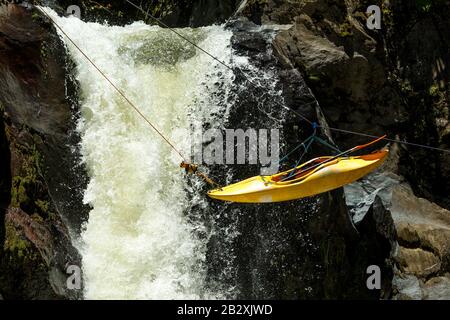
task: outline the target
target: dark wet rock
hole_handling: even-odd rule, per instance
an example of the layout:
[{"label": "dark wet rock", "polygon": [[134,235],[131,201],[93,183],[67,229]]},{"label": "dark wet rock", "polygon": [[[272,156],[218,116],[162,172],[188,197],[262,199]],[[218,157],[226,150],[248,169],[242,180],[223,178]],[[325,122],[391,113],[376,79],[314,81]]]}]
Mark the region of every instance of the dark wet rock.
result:
[{"label": "dark wet rock", "polygon": [[[326,0],[300,1],[294,5],[283,1],[248,1],[239,14],[260,25],[291,24],[291,28],[279,32],[274,41],[274,49],[281,62],[300,71],[318,102],[325,117],[322,122],[334,127],[377,135],[387,133],[398,138],[448,149],[448,96],[449,62],[448,50],[450,6],[446,2],[433,2],[427,7],[422,2],[394,1],[382,3],[362,1],[339,2]],[[425,151],[415,147],[391,144],[390,158],[381,169],[358,182],[345,187],[345,201],[361,237],[356,245],[362,254],[359,258],[368,262],[368,250],[375,241],[384,241],[383,248],[374,249],[378,254],[378,261],[386,276],[380,297],[399,299],[425,299],[429,297],[445,297],[445,287],[448,271],[448,247],[442,243],[449,243],[448,226],[448,215],[446,210],[418,197],[424,197],[448,208],[449,154]],[[377,4],[384,10],[382,31],[367,30],[365,11],[369,4]],[[343,149],[367,140],[367,138],[332,132],[331,138]],[[295,103],[299,109],[306,103],[299,100]],[[375,212],[384,219],[374,219]],[[381,257],[389,258],[386,264]]]},{"label": "dark wet rock", "polygon": [[[20,270],[21,264],[25,267],[31,269],[25,269],[23,275],[26,281],[23,281],[16,290],[15,297],[5,289],[8,299],[16,298],[39,299],[66,297],[76,297],[76,295],[67,291],[66,286],[67,275],[65,269],[67,265],[80,263],[80,258],[78,254],[71,244],[64,224],[56,218],[51,221],[41,221],[36,215],[31,216],[19,208],[11,207],[8,211],[5,217],[5,225],[8,231],[5,243],[5,248],[10,251],[6,253],[4,257],[14,258],[17,254],[19,260],[13,260],[14,264],[9,266]],[[49,283],[51,287],[47,287]],[[44,280],[48,277],[47,281]]]},{"label": "dark wet rock", "polygon": [[450,212],[425,199],[416,197],[407,183],[394,173],[384,172],[379,172],[370,175],[358,182],[346,187],[346,195],[357,191],[359,202],[351,202],[352,198],[346,197],[355,212],[354,218],[357,222],[365,214],[365,208],[375,205],[374,199],[379,199],[381,205],[387,209],[392,219],[396,236],[392,239],[399,244],[396,249],[390,253],[390,259],[394,267],[394,275],[392,285],[394,299],[426,299],[432,297],[436,299],[444,299],[449,293],[443,289],[446,280],[440,279],[448,277],[450,270],[449,260],[450,250],[449,244],[450,232]]},{"label": "dark wet rock", "polygon": [[380,197],[376,196],[373,201],[367,213],[364,217],[357,225],[357,229],[359,233],[359,238],[355,243],[354,258],[357,262],[351,270],[355,270],[355,267],[363,268],[360,272],[359,277],[350,278],[349,281],[356,282],[356,287],[367,280],[368,276],[367,271],[368,267],[374,265],[379,267],[381,272],[381,290],[368,290],[367,286],[364,287],[365,290],[357,294],[355,293],[355,297],[364,297],[364,293],[374,298],[386,299],[391,297],[393,272],[394,266],[390,258],[398,248],[396,240],[397,236],[393,220],[389,211],[384,206]]},{"label": "dark wet rock", "polygon": [[[352,231],[345,208],[338,192],[319,197],[287,203],[258,205],[245,205],[219,203],[210,199],[211,214],[204,215],[214,217],[213,225],[218,227],[208,244],[207,260],[209,278],[211,282],[225,283],[235,287],[236,291],[230,297],[251,299],[260,298],[316,298],[324,295],[323,281],[328,276],[323,273],[323,257],[319,243],[337,242],[332,240],[338,238],[343,243]],[[228,26],[233,29],[232,45],[237,54],[249,58],[249,64],[244,66],[245,77],[237,71],[236,75],[233,96],[236,102],[224,126],[228,128],[281,128],[279,120],[284,117],[284,109],[278,104],[283,100],[289,105],[297,99],[307,99],[308,89],[299,72],[280,63],[272,53],[271,42],[276,33],[272,28],[262,31],[251,23],[238,21]],[[260,167],[252,165],[244,166],[210,166],[212,176],[222,176],[225,171],[232,181],[260,173]],[[283,124],[284,128],[290,128],[299,139],[304,138],[311,133],[311,128],[294,129],[294,124],[298,124],[298,119],[294,118]],[[322,226],[329,222],[328,230],[332,230],[337,234],[329,239]],[[310,104],[307,112],[313,115],[317,114],[316,105]],[[221,241],[230,238],[229,234],[222,234],[222,232],[233,232],[235,236],[231,243]],[[257,87],[250,85],[246,80],[247,76],[257,82]],[[273,75],[266,79],[260,75],[265,73]],[[236,230],[230,231],[231,226],[236,226]],[[335,212],[339,205],[342,211]]]},{"label": "dark wet rock", "polygon": [[[387,55],[387,67],[392,70],[390,75],[393,83],[402,94],[409,110],[408,115],[408,127],[404,136],[409,140],[449,149],[448,137],[449,119],[448,110],[450,94],[449,87],[450,70],[448,66],[450,62],[449,52],[450,26],[450,3],[446,1],[432,1],[426,9],[424,3],[403,1],[393,1],[387,9],[389,13],[386,17],[393,26],[384,30]],[[401,172],[410,182],[415,193],[449,209],[450,179],[449,173],[450,157],[448,153],[429,152],[415,148],[408,148],[408,153],[404,153],[400,168]]]},{"label": "dark wet rock", "polygon": [[[315,1],[305,4],[301,14],[293,19],[294,24],[292,28],[279,34],[275,41],[292,63],[296,67],[304,73],[307,83],[311,87],[321,106],[330,126],[377,135],[387,131],[405,121],[405,108],[401,101],[400,96],[391,87],[387,79],[383,65],[383,49],[372,36],[365,31],[362,22],[348,17],[345,5],[338,8],[334,1]],[[364,138],[347,136],[335,136],[344,149],[364,140]]]},{"label": "dark wet rock", "polygon": [[[162,20],[163,23],[171,27],[196,27],[225,22],[235,11],[239,0],[197,0],[193,1],[183,0],[151,0],[143,1],[131,0],[136,6],[141,6],[144,11],[157,18]],[[145,14],[137,9],[132,5],[124,1],[120,1],[98,0],[94,1],[88,0],[60,0],[56,1],[45,1],[51,6],[58,10],[59,14],[66,14],[67,8],[72,5],[77,5],[81,10],[81,18],[83,21],[106,22],[111,25],[123,25],[131,23],[134,21],[143,20],[147,23],[152,24],[157,24],[154,20],[149,17],[145,20]]]},{"label": "dark wet rock", "polygon": [[[280,4],[276,1],[266,1],[262,7],[262,23],[294,23],[292,28],[279,34],[276,41],[286,57],[303,73],[308,84],[312,89],[321,106],[330,126],[377,135],[385,133],[410,141],[448,149],[449,67],[448,43],[450,28],[449,22],[450,6],[449,2],[434,2],[428,7],[418,2],[396,0],[388,3],[373,2],[382,8],[384,25],[381,30],[371,31],[366,28],[365,10],[369,4],[365,1],[354,1],[338,4],[334,1],[317,0],[313,1],[301,1],[290,11],[286,9],[287,4]],[[449,153],[429,152],[416,147],[407,146],[402,148],[400,167],[401,174],[408,180],[416,193],[449,208]],[[337,143],[346,147],[362,142],[365,138],[344,134],[335,134]]]},{"label": "dark wet rock", "polygon": [[[0,77],[1,101],[7,118],[11,128],[10,132],[15,134],[31,149],[35,148],[43,161],[41,170],[52,197],[60,210],[66,213],[62,218],[67,219],[71,227],[78,233],[86,213],[86,208],[80,205],[82,196],[79,190],[84,190],[87,181],[84,175],[83,167],[79,165],[79,154],[76,146],[79,140],[74,126],[78,116],[77,103],[73,98],[77,96],[77,86],[70,75],[73,65],[65,53],[64,46],[51,25],[43,21],[36,15],[18,6],[2,6],[2,13],[12,18],[2,20],[4,50],[0,56],[2,71]],[[22,38],[25,33],[27,38]]]},{"label": "dark wet rock", "polygon": [[61,42],[52,26],[44,22],[35,12],[16,5],[2,5],[0,9],[0,97],[2,126],[1,127],[2,169],[5,173],[1,179],[1,201],[4,220],[0,228],[2,248],[0,255],[0,290],[6,299],[48,299],[81,297],[81,292],[67,291],[65,270],[68,265],[81,265],[81,258],[71,242],[71,236],[78,234],[87,212],[81,200],[86,178],[83,168],[75,164],[79,162],[78,153],[70,149],[77,144],[78,138],[73,129],[77,107],[65,95],[73,93],[76,88],[67,76],[70,65]]},{"label": "dark wet rock", "polygon": [[[314,197],[291,202],[257,205],[224,204],[210,201],[210,213],[204,216],[214,216],[212,224],[218,227],[208,244],[207,262],[210,281],[230,284],[236,288],[238,298],[291,299],[350,298],[375,299],[390,292],[389,266],[384,262],[389,256],[391,249],[388,227],[384,229],[385,211],[373,209],[373,219],[360,226],[364,233],[357,231],[348,213],[342,189]],[[236,73],[234,95],[236,102],[225,124],[226,128],[279,128],[285,133],[282,140],[284,153],[312,133],[312,127],[304,125],[301,119],[285,112],[280,102],[294,109],[301,108],[302,113],[326,127],[321,110],[300,72],[289,62],[272,42],[280,28],[273,26],[258,27],[250,22],[241,20],[228,24],[233,31],[232,45],[238,55],[248,57],[250,63],[244,67],[246,76],[258,83],[258,87],[248,84],[240,73]],[[210,166],[212,177],[221,177],[226,170],[231,182],[260,173],[257,165],[222,167]],[[376,263],[384,268],[383,291],[371,291],[366,287],[367,267]],[[310,157],[329,151],[319,145],[315,145]],[[229,238],[229,234],[224,235],[222,230],[235,234],[231,244],[220,240]],[[283,168],[291,167],[296,160],[294,156]],[[328,133],[324,131],[320,134],[326,139]],[[230,231],[232,225],[237,225],[236,230]],[[271,74],[267,79],[261,74]],[[276,119],[284,119],[283,123]]]}]

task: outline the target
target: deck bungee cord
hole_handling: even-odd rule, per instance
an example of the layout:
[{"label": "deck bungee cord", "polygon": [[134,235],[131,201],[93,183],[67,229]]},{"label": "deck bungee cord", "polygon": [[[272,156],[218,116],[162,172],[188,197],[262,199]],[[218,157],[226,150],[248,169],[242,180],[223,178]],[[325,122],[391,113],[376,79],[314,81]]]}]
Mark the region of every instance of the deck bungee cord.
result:
[{"label": "deck bungee cord", "polygon": [[[208,192],[209,197],[227,201],[263,203],[292,200],[328,191],[352,182],[360,178],[381,165],[387,156],[388,151],[378,152],[373,156],[369,155],[347,158],[350,154],[382,140],[449,153],[449,150],[421,144],[408,142],[395,139],[390,139],[385,135],[381,137],[353,131],[319,125],[297,111],[277,100],[273,100],[275,104],[293,113],[312,126],[314,131],[313,135],[308,138],[283,157],[278,163],[285,160],[288,156],[302,146],[305,150],[292,169],[269,177],[257,176],[223,188],[204,173],[198,170],[198,165],[189,162],[182,152],[165,136],[163,132],[148,119],[144,114],[127,96],[95,63],[71,38],[53,18],[39,6],[34,6],[54,24],[69,41],[127,103],[171,148],[182,160],[180,167],[185,169],[186,173],[195,174],[211,185],[217,188]],[[371,142],[351,148],[343,152],[316,135],[317,128],[328,129],[332,131],[374,138]],[[242,75],[243,79],[256,89],[264,89],[263,87],[253,82],[239,66],[234,68],[202,48],[180,33],[129,0],[125,0],[130,4],[145,14],[146,18],[150,17],[161,26],[173,32],[179,37],[233,72],[237,72]],[[302,165],[299,165],[303,157],[308,151],[314,140],[338,152],[336,156],[315,158]],[[268,185],[286,186],[287,183],[296,188],[295,194],[288,190],[285,195],[273,197],[279,190],[269,190],[273,194],[267,195]],[[347,173],[330,185],[323,177],[323,173],[332,170]],[[308,179],[314,182],[312,186],[308,186],[313,192],[306,193],[299,189]],[[245,182],[255,179],[261,183],[254,185],[249,189]],[[268,96],[268,92],[265,90],[261,98]],[[309,103],[318,104],[317,99]],[[248,196],[254,193],[258,195]]]}]

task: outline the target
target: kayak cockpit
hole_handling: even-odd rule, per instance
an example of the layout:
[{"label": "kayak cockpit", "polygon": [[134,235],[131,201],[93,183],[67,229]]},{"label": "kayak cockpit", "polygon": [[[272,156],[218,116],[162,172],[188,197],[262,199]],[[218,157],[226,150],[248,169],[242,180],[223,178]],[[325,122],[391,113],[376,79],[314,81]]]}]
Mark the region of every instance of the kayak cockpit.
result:
[{"label": "kayak cockpit", "polygon": [[323,156],[325,157],[320,157],[312,159],[309,161],[301,165],[286,171],[271,176],[271,182],[278,183],[288,183],[297,182],[307,176],[311,173],[315,171],[320,170],[321,164],[325,163],[333,157],[327,156]]}]

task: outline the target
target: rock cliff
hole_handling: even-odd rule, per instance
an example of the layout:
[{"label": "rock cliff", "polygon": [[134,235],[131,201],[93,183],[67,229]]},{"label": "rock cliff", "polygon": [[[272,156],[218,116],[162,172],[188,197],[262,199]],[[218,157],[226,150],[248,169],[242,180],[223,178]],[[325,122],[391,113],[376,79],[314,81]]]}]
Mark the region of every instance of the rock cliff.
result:
[{"label": "rock cliff", "polygon": [[[198,26],[224,22],[235,12],[237,20],[230,21],[227,27],[233,30],[233,47],[237,53],[247,56],[256,68],[274,70],[285,102],[325,126],[377,135],[386,133],[398,139],[449,149],[449,74],[450,4],[446,1],[421,1],[399,0],[382,1],[344,0],[268,0],[228,1],[193,1],[144,1],[142,6],[171,26]],[[211,238],[208,258],[210,278],[220,281],[235,281],[242,298],[289,298],[450,299],[450,183],[450,154],[392,143],[390,158],[381,170],[345,188],[313,198],[264,208],[249,205],[245,216],[236,218],[241,235],[233,246],[240,253],[235,263],[236,279],[219,279],[224,261],[218,252],[226,252],[220,238]],[[65,285],[67,264],[80,265],[80,256],[72,245],[89,209],[82,205],[81,196],[87,180],[76,147],[79,138],[73,130],[77,115],[77,84],[72,78],[71,62],[53,28],[34,12],[15,5],[2,5],[0,11],[0,158],[0,217],[0,295],[6,299],[81,298],[80,293],[67,290]],[[123,24],[143,18],[142,14],[120,1],[47,1],[62,14],[69,4],[79,4],[85,20],[106,20],[112,24]],[[230,124],[259,122],[259,118],[244,118],[243,111],[253,107],[261,92],[236,90],[241,103],[230,115]],[[310,132],[299,128],[298,118],[284,123],[286,143],[293,145]],[[381,30],[367,30],[365,10],[372,3],[383,9]],[[322,132],[343,149],[365,141],[365,137],[334,132]],[[368,291],[365,283],[368,265],[380,265],[382,276],[382,290]],[[225,226],[232,218],[224,218],[214,223]],[[235,175],[251,174],[245,169],[236,169]],[[236,76],[236,88],[241,88],[244,80]],[[275,32],[273,25],[289,25]],[[276,107],[268,101],[267,108]]]},{"label": "rock cliff", "polygon": [[82,169],[77,164],[79,160],[76,152],[71,151],[71,147],[76,145],[77,137],[73,130],[76,105],[69,101],[66,94],[71,88],[66,68],[70,65],[61,42],[52,27],[40,19],[36,13],[15,5],[0,6],[0,90],[1,124],[0,128],[1,146],[1,211],[0,238],[1,242],[0,257],[0,292],[5,299],[17,299],[74,298],[80,296],[80,292],[69,292],[66,287],[66,267],[71,264],[80,266],[81,262],[80,256],[72,245],[71,237],[77,234],[87,211],[81,204],[81,192],[86,180]]},{"label": "rock cliff", "polygon": [[[243,14],[262,24],[289,23],[293,27],[279,33],[273,44],[282,58],[301,71],[312,90],[330,127],[378,135],[385,133],[404,140],[448,149],[449,59],[450,19],[450,4],[445,1],[333,1],[319,0],[286,2],[272,1],[250,1]],[[448,299],[450,290],[448,286],[449,277],[448,256],[450,243],[448,233],[450,220],[449,203],[448,171],[450,154],[410,146],[394,146],[395,152],[383,171],[346,188],[347,201],[360,231],[367,214],[373,214],[377,226],[380,216],[388,209],[395,232],[382,236],[391,242],[395,250],[391,251],[390,260],[394,273],[392,299]],[[382,10],[382,25],[380,30],[369,30],[366,26],[366,8],[371,4],[377,4]],[[334,133],[332,138],[341,146],[348,147],[365,138],[352,135]],[[385,201],[375,201],[381,191]],[[357,203],[351,202],[358,197]]]}]

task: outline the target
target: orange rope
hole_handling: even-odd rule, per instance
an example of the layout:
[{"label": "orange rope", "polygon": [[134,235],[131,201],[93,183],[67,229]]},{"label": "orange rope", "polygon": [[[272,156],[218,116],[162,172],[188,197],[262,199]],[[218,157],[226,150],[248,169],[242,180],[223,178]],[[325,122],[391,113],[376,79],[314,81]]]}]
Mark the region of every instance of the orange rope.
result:
[{"label": "orange rope", "polygon": [[86,59],[105,79],[124,99],[153,129],[157,132],[184,161],[186,161],[186,159],[182,154],[163,134],[140,110],[136,107],[118,87],[109,79],[106,75],[82,50],[67,34],[51,17],[50,15],[40,8],[36,7],[37,9],[49,18],[52,22],[65,36],[78,50]]},{"label": "orange rope", "polygon": [[108,77],[84,52],[68,35],[56,22],[50,15],[40,8],[36,6],[37,9],[47,17],[50,19],[50,20],[64,35],[75,47],[84,57],[104,78],[123,98],[144,120],[147,124],[151,126],[159,135],[183,160],[180,166],[186,169],[186,172],[191,173],[191,172],[202,178],[211,185],[220,187],[220,185],[215,182],[204,173],[198,171],[197,166],[193,164],[189,164],[186,159],[183,155],[174,145],[170,140],[166,138],[162,132],[156,127],[124,93],[111,81]]}]

